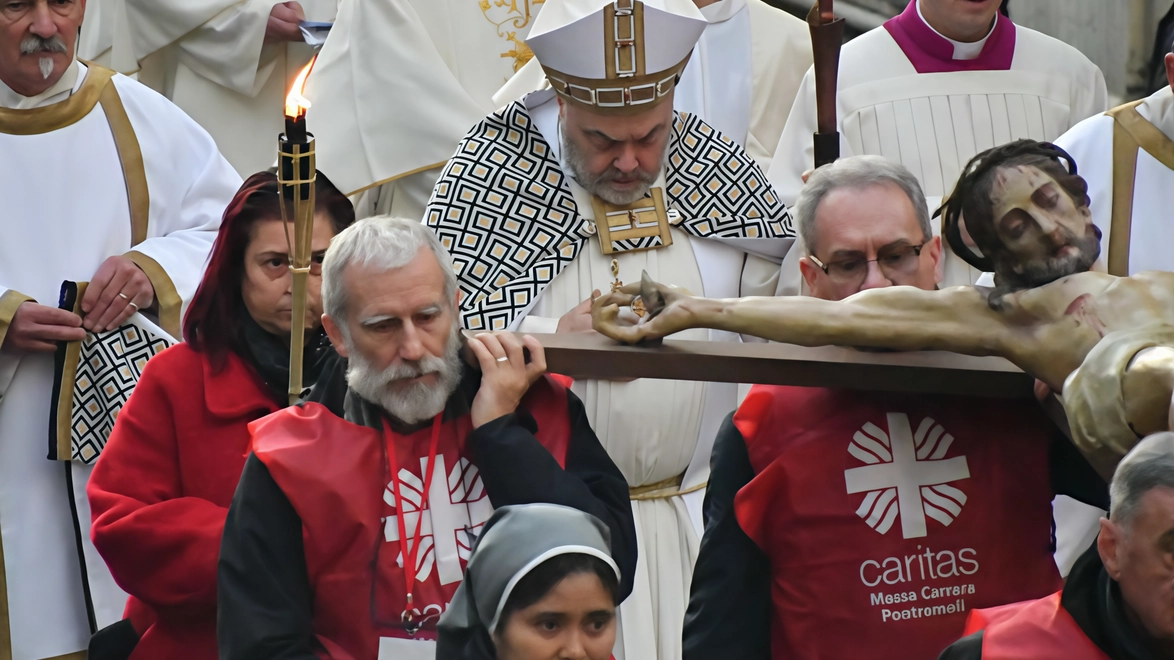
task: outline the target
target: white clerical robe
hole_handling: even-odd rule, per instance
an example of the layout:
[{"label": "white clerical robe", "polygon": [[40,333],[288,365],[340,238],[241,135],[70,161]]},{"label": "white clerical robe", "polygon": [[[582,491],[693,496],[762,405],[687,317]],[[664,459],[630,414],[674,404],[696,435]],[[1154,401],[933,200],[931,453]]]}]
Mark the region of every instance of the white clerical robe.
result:
[{"label": "white clerical robe", "polygon": [[[1174,224],[1170,223],[1171,196],[1174,192],[1174,94],[1168,86],[1137,104],[1136,110],[1158,133],[1153,145],[1142,146],[1136,153],[1134,178],[1129,188],[1132,192],[1127,270],[1124,274],[1132,274],[1149,270],[1174,271],[1174,258],[1169,247],[1174,245]],[[1116,120],[1106,113],[1085,120],[1056,140],[1056,144],[1070,153],[1076,161],[1079,173],[1088,184],[1093,220],[1102,231],[1102,260],[1108,263],[1112,250],[1111,240],[1114,200],[1114,131]]]},{"label": "white clerical robe", "polygon": [[470,0],[349,0],[340,7],[338,18],[309,79],[305,96],[313,103],[307,115],[308,128],[317,135],[317,163],[343,193],[355,197],[357,217],[382,214],[421,219],[439,172],[467,131],[493,110],[492,95],[532,55],[523,41],[542,3],[537,0],[480,3]]},{"label": "white clerical robe", "polygon": [[[653,379],[639,379],[628,382],[578,380],[571,389],[582,399],[589,420],[604,447],[636,492],[633,507],[639,553],[633,592],[620,608],[615,660],[678,660],[682,655],[681,641],[692,573],[704,527],[700,513],[713,442],[722,420],[737,406],[737,384]],[[516,329],[525,332],[555,333],[559,317],[589,297],[594,290],[609,292],[612,281],[611,260],[615,258],[624,281],[636,281],[645,270],[655,281],[670,282],[707,297],[775,294],[779,262],[744,253],[713,241],[695,238],[674,226],[671,246],[659,249],[603,255],[596,235],[584,246],[578,257],[554,278]],[[558,108],[553,93],[530,95],[539,103],[528,107],[536,125],[556,156],[561,152],[557,126]],[[713,330],[692,330],[679,334],[680,339],[739,341],[738,335]],[[589,220],[594,220],[590,195],[568,177],[579,213]],[[674,492],[682,474],[679,490],[688,494],[639,499],[640,486],[660,485],[659,490]],[[790,240],[780,240],[776,257],[781,257]],[[664,186],[664,173],[657,185]]]},{"label": "white clerical robe", "polygon": [[[1144,144],[1137,149],[1133,162],[1135,170],[1132,180],[1122,184],[1132,194],[1132,209],[1128,216],[1128,251],[1123,263],[1114,263],[1112,246],[1115,172],[1115,119],[1107,113],[1085,119],[1056,140],[1056,144],[1067,151],[1076,161],[1079,173],[1087,182],[1093,221],[1102,231],[1100,263],[1107,265],[1114,274],[1130,275],[1151,270],[1174,271],[1174,258],[1169,249],[1174,243],[1174,226],[1170,224],[1171,192],[1174,188],[1174,92],[1167,86],[1142,101],[1135,108],[1150,130],[1141,129]],[[1059,497],[1056,504],[1058,546],[1057,561],[1063,574],[1095,537],[1104,511]]]},{"label": "white clerical robe", "polygon": [[674,105],[678,111],[695,114],[744,147],[764,171],[768,170],[786,120],[806,71],[813,62],[809,32],[806,22],[759,0],[720,0],[700,9],[708,23],[675,90]]},{"label": "white clerical robe", "polygon": [[[784,125],[806,71],[812,63],[811,41],[806,23],[760,0],[721,0],[700,9],[708,23],[674,92],[674,109],[696,115],[745,148],[764,172],[769,168]],[[545,76],[537,60],[531,60],[493,96],[495,106],[501,107],[545,86]]]},{"label": "white clerical robe", "polygon": [[[125,254],[149,275],[168,330],[176,334],[181,304],[195,293],[222,213],[241,182],[207,133],[163,97],[128,78],[74,63],[57,85],[38,97],[13,104],[18,95],[0,84],[0,195],[5,209],[0,218],[4,239],[0,243],[0,345],[18,306],[28,300],[56,308],[63,281],[89,281],[106,257]],[[5,352],[0,353],[0,598],[8,605],[0,608],[0,657],[23,660],[65,657],[84,659],[91,631],[78,547],[83,546],[92,614],[99,629],[122,618],[125,600],[90,541],[90,514],[85,489],[90,467],[46,460],[55,355]],[[70,497],[80,526],[75,533]],[[72,479],[73,493],[67,488],[67,470]],[[111,90],[96,82],[105,79]]]},{"label": "white clerical robe", "polygon": [[[1021,26],[1014,26],[1014,48],[1009,70],[967,70],[922,74],[883,25],[854,39],[843,46],[839,69],[837,104],[842,157],[867,154],[880,155],[908,167],[920,181],[932,212],[952,190],[962,168],[978,152],[1020,138],[1054,140],[1082,119],[1104,111],[1108,101],[1101,71],[1076,49],[1060,41]],[[783,131],[768,176],[787,205],[794,205],[802,187],[802,174],[813,167],[813,135],[817,129],[814,72],[808,71]],[[975,282],[980,273],[946,250],[944,285],[968,285]],[[797,260],[804,251],[795,249],[783,265],[784,291],[797,294],[801,280]]]},{"label": "white clerical robe", "polygon": [[[243,177],[268,168],[275,163],[277,138],[284,128],[284,99],[297,73],[309,62],[315,50],[304,43],[263,44],[269,13],[281,0],[89,0],[78,53],[82,56],[127,74],[138,72],[138,80],[165,95],[211,134],[221,152]],[[333,22],[339,0],[299,0],[309,21]]]}]

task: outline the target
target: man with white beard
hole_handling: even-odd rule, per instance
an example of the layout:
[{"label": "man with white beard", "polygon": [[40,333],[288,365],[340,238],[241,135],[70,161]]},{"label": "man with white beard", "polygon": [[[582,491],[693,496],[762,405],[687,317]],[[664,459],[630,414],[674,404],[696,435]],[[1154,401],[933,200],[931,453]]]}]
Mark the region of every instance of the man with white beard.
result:
[{"label": "man with white beard", "polygon": [[[170,102],[139,83],[74,57],[86,0],[6,0],[0,3],[0,250],[0,658],[6,660],[81,659],[93,632],[122,618],[126,599],[89,540],[90,516],[85,490],[92,462],[99,457],[103,417],[88,406],[100,407],[97,389],[112,401],[127,393],[136,380],[123,371],[107,380],[83,377],[94,365],[113,366],[113,344],[130,349],[117,355],[148,357],[141,334],[111,332],[141,310],[177,337],[183,304],[195,293],[222,214],[241,181],[205,131]],[[80,357],[83,339],[94,352],[76,378],[68,375],[69,354]],[[66,400],[87,381],[94,383],[84,409]],[[56,440],[49,449],[60,462],[45,459],[50,436]],[[77,294],[76,306],[62,293]]]},{"label": "man with white beard", "polygon": [[622,571],[621,597],[630,592],[636,561],[636,538],[626,482],[589,427],[581,401],[558,381],[545,375],[542,345],[528,335],[520,341],[510,333],[482,333],[463,344],[457,308],[457,283],[451,260],[433,233],[416,221],[377,217],[358,222],[335,237],[323,263],[323,324],[338,352],[349,359],[346,394],[339,406],[310,403],[273,414],[251,425],[253,447],[226,522],[220,559],[218,635],[221,657],[227,660],[275,658],[312,660],[323,647],[334,657],[421,659],[435,656],[436,624],[460,583],[473,540],[496,506],[542,502],[574,507],[602,519],[610,529],[612,554]]}]

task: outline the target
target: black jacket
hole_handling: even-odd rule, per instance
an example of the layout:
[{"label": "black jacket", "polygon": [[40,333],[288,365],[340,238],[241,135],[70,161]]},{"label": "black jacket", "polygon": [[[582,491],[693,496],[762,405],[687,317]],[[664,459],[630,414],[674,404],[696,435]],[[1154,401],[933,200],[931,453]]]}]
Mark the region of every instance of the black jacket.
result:
[{"label": "black jacket", "polygon": [[[1113,660],[1158,660],[1147,648],[1126,618],[1122,604],[1120,589],[1105,570],[1095,541],[1074,566],[1067,579],[1061,595],[1061,604],[1092,642]],[[980,631],[953,644],[942,653],[938,660],[982,660],[983,631]]]}]

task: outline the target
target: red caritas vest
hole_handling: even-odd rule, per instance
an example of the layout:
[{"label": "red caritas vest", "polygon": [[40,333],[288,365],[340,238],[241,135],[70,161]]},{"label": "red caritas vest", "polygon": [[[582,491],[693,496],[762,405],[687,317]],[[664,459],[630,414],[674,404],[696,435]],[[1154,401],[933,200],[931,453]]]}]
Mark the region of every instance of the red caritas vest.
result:
[{"label": "red caritas vest", "polygon": [[969,616],[964,637],[983,629],[982,656],[983,660],[1109,660],[1109,656],[1092,642],[1061,604],[1061,593],[1057,592],[1047,598],[975,611]]},{"label": "red caritas vest", "polygon": [[770,558],[772,575],[772,648],[774,657],[811,660],[865,657],[872,659],[931,660],[962,634],[967,610],[1047,595],[1061,584],[1051,551],[1051,492],[1048,457],[1051,427],[1033,402],[755,385],[733,418],[745,440],[756,477],[736,496],[735,509],[740,526]]},{"label": "red caritas vest", "polygon": [[[277,412],[251,425],[254,453],[263,462],[302,520],[306,566],[314,597],[314,632],[329,659],[377,660],[381,648],[398,639],[436,640],[436,621],[447,606],[461,580],[473,541],[493,509],[476,467],[467,457],[465,440],[472,430],[469,414],[442,424],[429,495],[422,522],[420,505],[432,431],[431,425],[408,436],[394,436],[404,512],[397,512],[384,436],[378,431],[346,421],[314,403]],[[571,433],[565,387],[546,377],[534,384],[520,405],[537,420],[539,440],[563,466]],[[404,514],[408,537],[412,537],[420,520],[419,546],[413,605],[425,625],[411,636],[401,617],[407,606],[398,517]]]}]

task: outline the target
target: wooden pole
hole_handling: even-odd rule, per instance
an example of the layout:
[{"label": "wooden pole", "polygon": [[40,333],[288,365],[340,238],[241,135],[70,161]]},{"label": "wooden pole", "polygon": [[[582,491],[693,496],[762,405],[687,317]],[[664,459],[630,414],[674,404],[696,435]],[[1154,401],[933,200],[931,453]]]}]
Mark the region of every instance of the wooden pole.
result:
[{"label": "wooden pole", "polygon": [[713,342],[666,339],[659,345],[623,345],[596,333],[533,334],[543,346],[549,372],[584,379],[623,380],[645,378],[762,384],[1003,398],[1032,398],[1034,379],[1002,358],[969,356],[937,351],[898,352],[866,351],[832,346],[812,348],[778,343]]},{"label": "wooden pole", "polygon": [[807,16],[813,47],[817,110],[817,131],[814,135],[814,167],[818,168],[838,159],[840,152],[837,110],[838,67],[845,23],[842,18],[834,18],[833,0],[819,0]]}]

